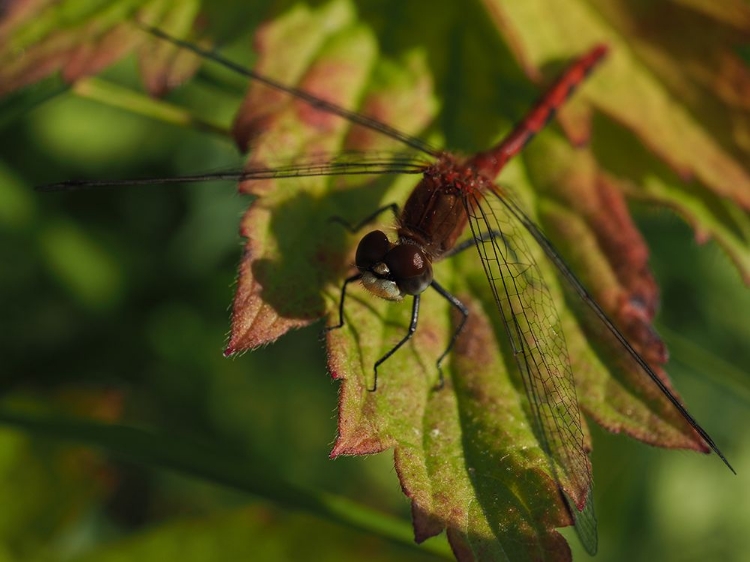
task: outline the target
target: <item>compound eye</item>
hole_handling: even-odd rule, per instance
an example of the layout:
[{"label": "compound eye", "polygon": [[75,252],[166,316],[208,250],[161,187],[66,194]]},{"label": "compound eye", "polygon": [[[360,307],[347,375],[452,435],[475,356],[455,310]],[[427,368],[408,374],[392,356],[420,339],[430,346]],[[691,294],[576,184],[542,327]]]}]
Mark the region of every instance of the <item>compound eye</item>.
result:
[{"label": "compound eye", "polygon": [[430,284],[433,278],[431,265],[420,248],[412,244],[401,244],[392,249],[385,258],[385,262],[389,269],[392,277],[403,294],[416,295],[422,293]]},{"label": "compound eye", "polygon": [[363,237],[359,244],[356,252],[355,263],[358,269],[363,270],[369,270],[377,264],[382,263],[385,256],[391,248],[391,243],[383,231],[372,231]]}]

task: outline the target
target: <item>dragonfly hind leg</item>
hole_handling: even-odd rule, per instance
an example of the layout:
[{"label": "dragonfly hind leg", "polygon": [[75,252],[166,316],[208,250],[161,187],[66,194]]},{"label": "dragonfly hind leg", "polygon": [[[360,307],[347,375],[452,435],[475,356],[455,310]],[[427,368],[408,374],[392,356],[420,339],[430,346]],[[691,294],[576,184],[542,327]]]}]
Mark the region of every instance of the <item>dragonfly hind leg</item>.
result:
[{"label": "dragonfly hind leg", "polygon": [[[439,381],[436,390],[442,389],[444,385],[444,377],[442,369],[442,362],[452,349],[464,328],[469,316],[469,310],[461,301],[436,282],[433,279],[432,287],[462,314],[462,318],[458,326],[453,333],[448,345],[437,361],[437,366],[439,374]],[[448,258],[456,255],[476,245],[477,242],[473,237],[460,243],[444,254],[443,259]],[[482,234],[478,239],[478,242],[484,242],[496,238],[504,238],[503,232],[498,231],[490,231]]]},{"label": "dragonfly hind leg", "polygon": [[467,307],[457,298],[433,280],[431,286],[444,298],[461,313],[462,317],[460,323],[454,331],[446,348],[439,358],[436,363],[439,375],[439,380],[435,390],[443,389],[445,383],[442,368],[442,363],[445,357],[449,354],[458,338],[462,332],[468,319],[469,311]]}]

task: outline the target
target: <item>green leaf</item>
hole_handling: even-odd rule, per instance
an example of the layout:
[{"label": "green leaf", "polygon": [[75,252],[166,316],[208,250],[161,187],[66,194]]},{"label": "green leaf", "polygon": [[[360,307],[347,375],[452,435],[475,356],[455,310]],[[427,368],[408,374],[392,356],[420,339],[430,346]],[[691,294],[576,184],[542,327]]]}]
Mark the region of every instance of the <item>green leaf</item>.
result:
[{"label": "green leaf", "polygon": [[34,442],[26,435],[4,428],[0,432],[0,494],[13,501],[7,501],[0,515],[0,541],[8,560],[35,559],[43,553],[45,543],[57,540],[67,532],[81,514],[100,502],[107,492],[107,481],[102,461],[89,451],[79,448],[62,449],[54,444]]}]

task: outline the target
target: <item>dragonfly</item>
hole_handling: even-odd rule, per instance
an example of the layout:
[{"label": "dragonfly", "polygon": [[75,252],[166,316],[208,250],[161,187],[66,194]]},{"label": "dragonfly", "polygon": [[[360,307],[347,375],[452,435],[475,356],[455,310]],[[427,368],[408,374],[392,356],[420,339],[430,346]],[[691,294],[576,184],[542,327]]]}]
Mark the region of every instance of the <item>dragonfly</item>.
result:
[{"label": "dragonfly", "polygon": [[[421,296],[428,288],[434,290],[459,312],[460,319],[443,353],[437,358],[438,389],[444,385],[441,364],[463,332],[470,310],[434,278],[432,264],[474,247],[483,266],[496,309],[508,339],[530,405],[534,430],[564,497],[581,542],[589,553],[596,553],[598,541],[592,495],[593,482],[571,364],[561,324],[550,292],[521,232],[537,243],[571,291],[579,297],[599,325],[657,388],[733,473],[733,468],[718,446],[611,320],[569,268],[551,242],[509,191],[494,181],[503,169],[549,122],[587,76],[606,58],[608,46],[598,44],[571,62],[518,123],[499,143],[487,150],[466,158],[453,155],[370,117],[349,110],[302,90],[279,82],[193,44],[170,36],[159,29],[141,25],[147,32],[204,57],[257,82],[309,104],[312,108],[335,115],[392,139],[422,156],[411,158],[366,157],[333,159],[328,161],[209,174],[136,180],[71,180],[40,187],[41,191],[66,191],[88,188],[224,180],[243,181],[323,175],[420,174],[421,178],[401,209],[395,203],[381,208],[354,227],[338,219],[355,232],[389,209],[396,217],[396,240],[392,240],[381,230],[372,230],[361,239],[355,253],[356,272],[343,281],[338,308],[338,322],[328,330],[343,328],[347,288],[356,281],[374,295],[394,302],[412,298],[411,320],[404,337],[373,365],[373,377],[368,391],[377,392],[378,368],[411,339],[418,325]],[[461,240],[467,228],[470,236]]]}]

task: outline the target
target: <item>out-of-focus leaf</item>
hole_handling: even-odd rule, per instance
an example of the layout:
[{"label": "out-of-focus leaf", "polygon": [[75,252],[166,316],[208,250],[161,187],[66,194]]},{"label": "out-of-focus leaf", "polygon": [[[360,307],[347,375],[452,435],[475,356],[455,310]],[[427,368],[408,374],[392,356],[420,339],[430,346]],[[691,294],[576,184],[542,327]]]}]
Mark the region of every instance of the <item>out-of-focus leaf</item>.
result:
[{"label": "out-of-focus leaf", "polygon": [[[659,303],[658,289],[648,267],[648,250],[630,218],[622,195],[603,173],[589,151],[573,149],[561,138],[549,133],[527,149],[525,158],[533,184],[540,195],[539,218],[549,236],[565,251],[564,256],[599,303],[615,321],[622,332],[671,389],[671,384],[661,367],[667,360],[666,348],[651,324]],[[599,320],[593,317],[577,295],[570,295],[566,303],[578,316],[584,332],[575,326],[572,318],[566,327],[566,337],[582,407],[587,414],[610,431],[622,432],[648,443],[666,447],[688,448],[705,451],[705,446],[665,397],[635,365],[619,343],[610,341]]]},{"label": "out-of-focus leaf", "polygon": [[[201,442],[161,435],[140,428],[61,416],[35,415],[10,409],[0,410],[0,423],[27,431],[42,437],[71,441],[102,450],[123,459],[157,468],[171,469],[188,476],[203,478],[213,483],[230,486],[280,504],[303,510],[358,529],[376,533],[389,540],[415,547],[408,539],[408,529],[397,519],[331,494],[306,489],[285,481],[262,459],[249,460]],[[424,549],[439,554],[445,553],[445,544],[429,544]]]},{"label": "out-of-focus leaf", "polygon": [[0,129],[5,128],[22,116],[27,112],[60,94],[66,91],[69,87],[61,81],[63,80],[54,78],[37,84],[34,88],[30,88],[26,90],[21,90],[5,96],[0,111]]},{"label": "out-of-focus leaf", "polygon": [[15,431],[4,429],[0,433],[0,493],[6,500],[0,514],[0,543],[12,560],[30,560],[42,554],[46,544],[59,538],[94,504],[100,502],[111,484],[110,475],[101,459],[89,450],[77,449],[62,450],[52,444],[35,442]]},{"label": "out-of-focus leaf", "polygon": [[74,223],[46,224],[40,235],[40,245],[56,279],[85,304],[93,308],[100,308],[114,305],[121,290],[123,272],[119,270],[118,264],[93,240],[86,237]]},{"label": "out-of-focus leaf", "polygon": [[142,76],[148,91],[155,95],[161,94],[183,81],[194,73],[200,60],[192,54],[152,37],[147,37],[145,31],[133,25],[134,21],[154,25],[176,36],[185,37],[191,30],[200,6],[200,0],[190,0],[177,3],[166,0],[125,0],[109,1],[67,0],[63,2],[41,0],[32,4],[19,2],[10,4],[0,20],[0,95],[6,94],[59,71],[67,82],[73,82],[79,78],[97,73],[138,47]]},{"label": "out-of-focus leaf", "polygon": [[[750,172],[746,163],[750,154],[750,108],[747,101],[750,88],[750,70],[736,50],[750,41],[750,6],[738,0],[716,3],[698,1],[666,2],[628,2],[617,0],[592,3],[576,0],[557,2],[542,0],[521,3],[485,0],[489,12],[494,15],[500,31],[513,41],[516,53],[534,69],[558,58],[561,51],[575,53],[597,42],[607,42],[612,52],[601,79],[592,84],[586,95],[594,107],[612,121],[597,137],[594,149],[614,184],[639,197],[676,209],[693,227],[699,242],[714,237],[732,258],[746,281],[750,283]],[[666,165],[655,165],[657,159]]]}]

